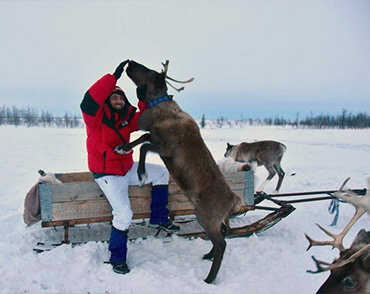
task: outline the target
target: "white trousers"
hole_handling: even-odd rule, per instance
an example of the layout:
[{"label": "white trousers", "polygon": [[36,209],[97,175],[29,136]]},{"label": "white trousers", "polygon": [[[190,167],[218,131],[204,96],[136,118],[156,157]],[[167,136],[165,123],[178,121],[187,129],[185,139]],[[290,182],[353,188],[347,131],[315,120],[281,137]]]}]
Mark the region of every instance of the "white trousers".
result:
[{"label": "white trousers", "polygon": [[[138,163],[136,161],[132,168],[127,172],[125,176],[111,175],[106,176],[95,179],[95,180],[107,198],[112,207],[113,221],[113,226],[119,230],[128,230],[129,226],[130,226],[133,214],[130,203],[128,192],[129,185],[138,185],[139,183],[137,172]],[[147,178],[145,184],[151,183],[153,186],[158,185],[168,185],[169,177],[168,170],[163,165],[151,164],[145,164]]]}]

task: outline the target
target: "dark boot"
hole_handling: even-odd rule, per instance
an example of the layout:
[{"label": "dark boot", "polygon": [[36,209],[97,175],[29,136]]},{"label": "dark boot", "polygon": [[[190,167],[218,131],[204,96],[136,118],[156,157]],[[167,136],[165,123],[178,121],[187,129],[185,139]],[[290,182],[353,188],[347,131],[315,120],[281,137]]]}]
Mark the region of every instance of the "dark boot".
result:
[{"label": "dark boot", "polygon": [[180,230],[180,226],[175,225],[169,220],[165,223],[161,223],[149,222],[149,227],[155,229],[162,229],[168,232],[176,232]]},{"label": "dark boot", "polygon": [[152,190],[151,213],[149,226],[153,228],[163,229],[167,231],[179,231],[180,227],[175,225],[170,221],[168,217],[169,211],[166,207],[168,203],[168,185],[158,185],[152,186]]},{"label": "dark boot", "polygon": [[113,267],[113,270],[117,273],[124,274],[129,272],[130,270],[126,263],[127,253],[128,230],[123,231],[119,230],[112,226],[110,240],[108,249],[111,252],[110,261]]},{"label": "dark boot", "polygon": [[130,268],[128,266],[125,261],[121,261],[123,262],[112,263],[113,270],[115,273],[122,274],[126,274],[130,272]]}]

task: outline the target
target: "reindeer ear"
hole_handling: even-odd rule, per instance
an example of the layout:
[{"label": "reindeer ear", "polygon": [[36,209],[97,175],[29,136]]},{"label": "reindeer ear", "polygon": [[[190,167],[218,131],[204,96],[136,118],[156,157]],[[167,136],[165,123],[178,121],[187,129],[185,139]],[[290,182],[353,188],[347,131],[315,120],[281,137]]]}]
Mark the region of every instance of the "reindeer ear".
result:
[{"label": "reindeer ear", "polygon": [[368,245],[366,244],[370,244],[370,231],[366,231],[365,229],[361,229],[358,233],[353,242],[351,246],[352,247],[362,247]]},{"label": "reindeer ear", "polygon": [[[369,244],[370,244],[370,231],[365,231],[365,229],[361,229],[358,233],[356,237],[351,246],[351,248],[354,247],[358,249],[356,250],[359,250]],[[364,268],[368,271],[370,271],[370,250],[366,251],[362,257],[361,255],[361,260]]]},{"label": "reindeer ear", "polygon": [[146,100],[145,99],[147,87],[147,85],[145,85],[137,87],[136,91],[137,95],[137,98],[142,101]]},{"label": "reindeer ear", "polygon": [[232,147],[232,145],[231,144],[227,143],[227,147],[228,149]]},{"label": "reindeer ear", "polygon": [[151,70],[148,71],[148,76],[151,78],[155,77],[155,76],[157,73],[155,71]]}]

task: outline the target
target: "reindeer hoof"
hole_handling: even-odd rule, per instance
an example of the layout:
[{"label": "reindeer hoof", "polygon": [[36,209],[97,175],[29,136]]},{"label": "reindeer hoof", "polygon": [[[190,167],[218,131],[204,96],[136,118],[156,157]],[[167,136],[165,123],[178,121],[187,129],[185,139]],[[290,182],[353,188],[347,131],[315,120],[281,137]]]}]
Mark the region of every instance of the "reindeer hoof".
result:
[{"label": "reindeer hoof", "polygon": [[214,281],[208,278],[207,278],[203,281],[206,282],[208,284],[212,283]]},{"label": "reindeer hoof", "polygon": [[139,186],[142,187],[144,186],[147,179],[147,175],[146,172],[142,174],[140,173],[138,174],[139,180]]},{"label": "reindeer hoof", "polygon": [[203,260],[206,260],[213,261],[214,256],[213,255],[211,252],[209,253],[208,253],[203,256]]},{"label": "reindeer hoof", "polygon": [[130,149],[126,149],[128,148],[123,145],[119,145],[115,147],[114,151],[118,154],[123,155],[128,154],[133,151]]}]

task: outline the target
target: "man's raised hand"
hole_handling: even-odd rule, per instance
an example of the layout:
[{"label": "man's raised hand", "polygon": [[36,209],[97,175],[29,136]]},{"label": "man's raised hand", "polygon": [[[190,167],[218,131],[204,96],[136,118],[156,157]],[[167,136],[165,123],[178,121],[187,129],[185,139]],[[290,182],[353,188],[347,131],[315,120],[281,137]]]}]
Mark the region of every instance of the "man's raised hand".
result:
[{"label": "man's raised hand", "polygon": [[130,61],[128,59],[120,63],[113,74],[117,79],[118,80],[121,76],[124,70],[125,65]]}]

